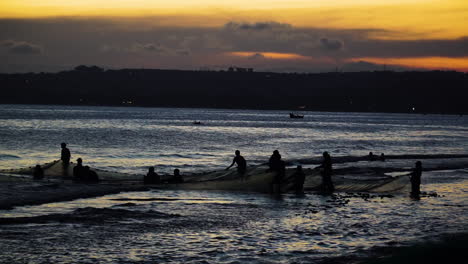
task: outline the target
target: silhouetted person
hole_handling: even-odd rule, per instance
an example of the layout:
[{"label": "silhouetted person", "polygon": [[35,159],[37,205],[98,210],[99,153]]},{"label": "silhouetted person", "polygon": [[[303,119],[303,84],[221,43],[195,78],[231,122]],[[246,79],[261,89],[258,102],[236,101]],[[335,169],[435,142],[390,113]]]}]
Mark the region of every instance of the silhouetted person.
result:
[{"label": "silhouetted person", "polygon": [[416,197],[419,196],[420,192],[420,188],[422,171],[422,165],[421,161],[417,161],[415,164],[415,167],[410,177],[411,185],[411,195]]},{"label": "silhouetted person", "polygon": [[70,150],[66,147],[66,143],[61,143],[61,159],[63,167],[64,175],[64,176],[68,176],[68,168],[70,161],[71,155]]},{"label": "silhouetted person", "polygon": [[33,170],[33,179],[36,180],[40,180],[44,178],[44,172],[40,165],[36,165],[34,169]]},{"label": "silhouetted person", "polygon": [[380,157],[380,161],[385,161],[386,159],[384,153],[381,153]]},{"label": "silhouetted person", "polygon": [[73,177],[78,180],[85,180],[86,175],[85,170],[82,164],[83,160],[80,158],[77,159],[77,164],[73,169]]},{"label": "silhouetted person", "polygon": [[246,170],[247,166],[246,161],[243,156],[240,155],[240,151],[238,150],[235,151],[235,156],[231,165],[226,168],[226,170],[228,170],[235,164],[237,164],[237,170],[239,174],[243,177],[246,172]]},{"label": "silhouetted person", "polygon": [[63,163],[68,165],[70,161],[71,155],[70,150],[65,146],[67,146],[66,143],[61,143],[61,160]]},{"label": "silhouetted person", "polygon": [[269,169],[273,171],[279,171],[281,168],[281,162],[282,162],[281,158],[282,158],[278,150],[274,150],[272,155],[271,156],[269,160]]},{"label": "silhouetted person", "polygon": [[323,155],[323,159],[322,164],[318,167],[316,168],[321,168],[322,184],[321,188],[322,188],[323,193],[324,192],[330,193],[334,191],[334,186],[331,178],[332,174],[332,162],[331,157],[328,152],[324,152]]},{"label": "silhouetted person", "polygon": [[281,185],[283,181],[283,179],[285,175],[285,162],[280,158],[282,158],[278,150],[275,150],[271,156],[269,160],[269,170],[275,172],[275,173],[272,184],[273,184],[273,192],[279,194],[281,189]]},{"label": "silhouetted person", "polygon": [[95,183],[99,182],[99,178],[97,173],[94,171],[92,169],[91,171],[89,166],[84,166],[84,172],[85,176],[84,180],[87,182]]},{"label": "silhouetted person", "polygon": [[369,153],[368,157],[370,161],[375,161],[376,160],[376,156],[372,153],[374,152],[369,152]]},{"label": "silhouetted person", "polygon": [[160,176],[155,172],[155,168],[153,167],[149,167],[147,175],[144,178],[144,184],[160,184],[161,180],[160,181]]},{"label": "silhouetted person", "polygon": [[298,165],[296,169],[296,171],[293,175],[294,185],[295,192],[300,195],[303,191],[303,187],[305,180],[305,175],[302,169],[302,165]]},{"label": "silhouetted person", "polygon": [[172,183],[183,183],[184,181],[183,177],[182,176],[181,174],[180,176],[180,170],[178,169],[174,169],[174,173],[173,178],[169,181]]}]

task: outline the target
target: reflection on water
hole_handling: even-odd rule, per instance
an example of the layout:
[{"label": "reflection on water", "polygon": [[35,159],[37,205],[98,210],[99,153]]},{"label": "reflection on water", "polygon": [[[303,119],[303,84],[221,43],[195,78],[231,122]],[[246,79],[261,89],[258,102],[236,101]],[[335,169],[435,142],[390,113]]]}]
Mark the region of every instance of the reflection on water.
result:
[{"label": "reflection on water", "polygon": [[[17,208],[10,211],[0,211],[0,216],[11,221],[9,225],[0,225],[1,260],[17,263],[34,259],[36,263],[55,262],[84,263],[89,262],[138,263],[142,262],[163,263],[169,262],[192,263],[238,263],[253,262],[290,263],[294,262],[307,263],[314,262],[325,257],[345,255],[376,246],[398,245],[448,232],[468,232],[468,175],[462,170],[458,171],[428,172],[423,175],[423,190],[438,193],[438,197],[422,197],[419,201],[410,199],[406,193],[396,193],[391,197],[375,195],[363,196],[356,194],[339,193],[333,196],[324,196],[308,193],[303,198],[285,194],[280,200],[260,194],[192,191],[160,191],[124,193],[97,198]],[[452,180],[438,181],[445,174]]]},{"label": "reflection on water", "polygon": [[[0,105],[0,169],[24,167],[59,159],[59,142],[68,142],[73,158],[82,157],[88,165],[100,168],[133,173],[144,173],[147,167],[155,165],[158,171],[169,173],[175,166],[185,171],[209,170],[223,168],[230,163],[235,149],[240,149],[251,165],[266,162],[273,149],[279,149],[285,159],[319,156],[325,149],[333,155],[364,155],[370,152],[391,154],[468,153],[468,118],[459,116],[369,113],[344,113],[306,112],[304,120],[289,119],[288,111],[267,111],[245,110],[143,108],[106,107]],[[203,125],[196,126],[192,124],[194,120],[201,120]]]}]

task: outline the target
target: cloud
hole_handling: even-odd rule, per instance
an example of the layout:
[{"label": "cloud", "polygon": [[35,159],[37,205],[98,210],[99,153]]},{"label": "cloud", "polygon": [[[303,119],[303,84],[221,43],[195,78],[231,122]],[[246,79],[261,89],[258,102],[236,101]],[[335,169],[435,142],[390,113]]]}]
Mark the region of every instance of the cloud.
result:
[{"label": "cloud", "polygon": [[136,52],[142,51],[149,52],[153,52],[162,54],[163,53],[168,53],[169,50],[158,43],[148,43],[142,44],[138,43],[133,45],[132,50]]},{"label": "cloud", "polygon": [[20,54],[31,55],[38,54],[42,53],[43,50],[41,46],[23,41],[10,40],[12,39],[8,40],[5,40],[0,42],[0,46],[1,46],[7,49],[9,53],[14,54]]},{"label": "cloud", "polygon": [[424,70],[420,68],[418,68],[412,67],[412,68],[400,66],[398,65],[386,65],[374,63],[362,60],[359,61],[351,62],[343,64],[339,69],[342,71],[347,72],[352,72],[373,71],[378,71],[387,70],[396,71],[417,70]]},{"label": "cloud", "polygon": [[276,22],[272,21],[267,22],[247,23],[229,22],[224,25],[224,28],[230,30],[250,30],[254,31],[275,30],[288,30],[292,28],[293,27],[289,24]]},{"label": "cloud", "polygon": [[263,54],[259,53],[256,53],[248,57],[248,59],[253,60],[258,60],[265,59],[265,56]]},{"label": "cloud", "polygon": [[320,40],[320,44],[322,48],[328,51],[336,51],[342,49],[343,45],[343,42],[339,40],[330,39],[326,38],[321,38]]},{"label": "cloud", "polygon": [[347,49],[356,57],[464,57],[468,56],[468,37],[461,37],[463,38],[451,39],[433,39],[411,40],[378,40],[368,39],[356,40],[347,44]]},{"label": "cloud", "polygon": [[159,56],[187,56],[191,54],[190,49],[182,47],[180,48],[170,48],[159,43],[135,43],[128,46],[110,45],[102,45],[99,51],[106,53],[120,53],[147,54],[151,54]]},{"label": "cloud", "polygon": [[192,53],[188,50],[184,49],[178,49],[180,50],[176,50],[176,54],[183,56],[188,56]]},{"label": "cloud", "polygon": [[[292,25],[273,21],[265,22],[242,22],[230,21],[217,27],[191,27],[158,26],[162,18],[155,17],[152,26],[139,27],[138,20],[126,22],[103,18],[83,19],[0,19],[0,41],[1,55],[7,59],[0,60],[0,70],[7,62],[20,70],[20,65],[32,65],[29,56],[17,56],[13,54],[34,54],[43,53],[43,47],[47,47],[47,54],[37,57],[36,65],[50,65],[50,67],[37,66],[37,70],[54,68],[58,65],[68,65],[72,68],[77,65],[100,65],[107,68],[128,68],[135,67],[185,69],[197,69],[204,66],[219,65],[235,65],[241,67],[254,67],[258,70],[268,69],[301,69],[315,71],[333,70],[338,66],[366,58],[397,58],[450,57],[455,58],[468,57],[468,37],[456,39],[389,40],[383,39],[372,39],[376,32],[386,34],[386,30],[360,28],[354,29],[318,28],[296,27]],[[244,52],[250,56],[225,56],[234,52]],[[269,54],[297,54],[288,58],[268,55]],[[299,59],[306,56],[307,60]]]}]

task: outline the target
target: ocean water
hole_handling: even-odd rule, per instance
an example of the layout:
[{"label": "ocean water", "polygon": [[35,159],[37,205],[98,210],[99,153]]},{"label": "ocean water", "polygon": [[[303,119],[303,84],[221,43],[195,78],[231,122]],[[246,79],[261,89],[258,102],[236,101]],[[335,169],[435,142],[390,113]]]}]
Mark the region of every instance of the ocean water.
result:
[{"label": "ocean water", "polygon": [[[376,248],[401,246],[438,238],[447,233],[468,233],[468,158],[433,158],[422,161],[426,169],[448,165],[454,169],[425,171],[422,178],[422,191],[432,195],[424,195],[418,200],[408,197],[409,188],[390,193],[338,193],[328,196],[307,191],[302,197],[286,193],[280,197],[257,193],[210,191],[151,190],[144,192],[129,192],[93,198],[0,210],[0,263],[277,263],[331,263],[365,256]],[[103,169],[143,174],[148,166],[156,165],[159,172],[168,173],[176,167],[185,172],[197,172],[223,168],[230,164],[235,149],[240,149],[251,165],[266,162],[273,149],[278,149],[286,160],[317,157],[325,150],[335,156],[362,156],[371,151],[377,154],[468,154],[468,118],[457,116],[361,113],[330,113],[306,112],[303,120],[289,119],[287,111],[95,107],[3,105],[0,109],[0,168],[14,168],[30,166],[60,158],[60,142],[68,142],[73,158],[82,157],[88,164]],[[377,167],[395,170],[394,174],[404,173],[397,169],[411,167],[414,159],[394,159],[383,162],[353,161],[337,164],[335,169]],[[24,187],[39,190],[43,184],[54,186],[53,181]],[[354,174],[347,176],[359,179],[364,175]],[[193,125],[194,120],[201,121],[203,125]]]},{"label": "ocean water", "polygon": [[287,194],[277,198],[265,194],[243,193],[158,190],[124,193],[96,198],[54,203],[36,206],[26,206],[6,211],[0,211],[0,263],[231,263],[323,263],[335,263],[333,259],[345,260],[364,257],[377,248],[405,246],[418,242],[438,239],[445,233],[468,233],[468,170],[455,171],[425,172],[423,179],[423,191],[438,193],[437,197],[424,196],[419,200],[410,199],[406,193],[394,193],[389,196],[374,194],[368,196],[349,193],[338,193],[330,197],[307,192],[303,197]]},{"label": "ocean water", "polygon": [[[60,158],[60,142],[66,142],[72,153],[72,160],[80,157],[90,166],[102,169],[141,174],[145,173],[148,166],[155,166],[159,173],[169,173],[176,167],[185,173],[218,169],[228,166],[232,160],[235,150],[239,149],[250,165],[259,164],[267,161],[273,150],[278,149],[285,160],[318,157],[324,151],[329,151],[334,156],[363,156],[371,151],[377,154],[468,154],[468,116],[405,114],[306,112],[304,119],[290,119],[286,111],[151,108],[8,105],[0,105],[0,169],[27,167],[55,160]],[[202,125],[194,125],[193,121],[200,121]]]}]

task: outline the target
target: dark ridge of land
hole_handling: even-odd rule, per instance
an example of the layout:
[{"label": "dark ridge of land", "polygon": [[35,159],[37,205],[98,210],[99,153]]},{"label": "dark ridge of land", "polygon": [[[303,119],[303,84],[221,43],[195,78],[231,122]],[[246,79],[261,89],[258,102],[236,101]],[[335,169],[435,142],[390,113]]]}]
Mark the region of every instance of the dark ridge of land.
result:
[{"label": "dark ridge of land", "polygon": [[230,71],[193,71],[136,69],[105,70],[98,67],[78,66],[74,70],[55,73],[0,74],[0,84],[2,88],[0,103],[7,104],[39,104],[133,106],[154,107],[190,107],[254,109],[286,109],[290,110],[380,112],[467,114],[468,74],[450,71],[412,72],[398,72],[386,71],[343,73],[336,72],[311,74],[256,72],[241,69]]}]

